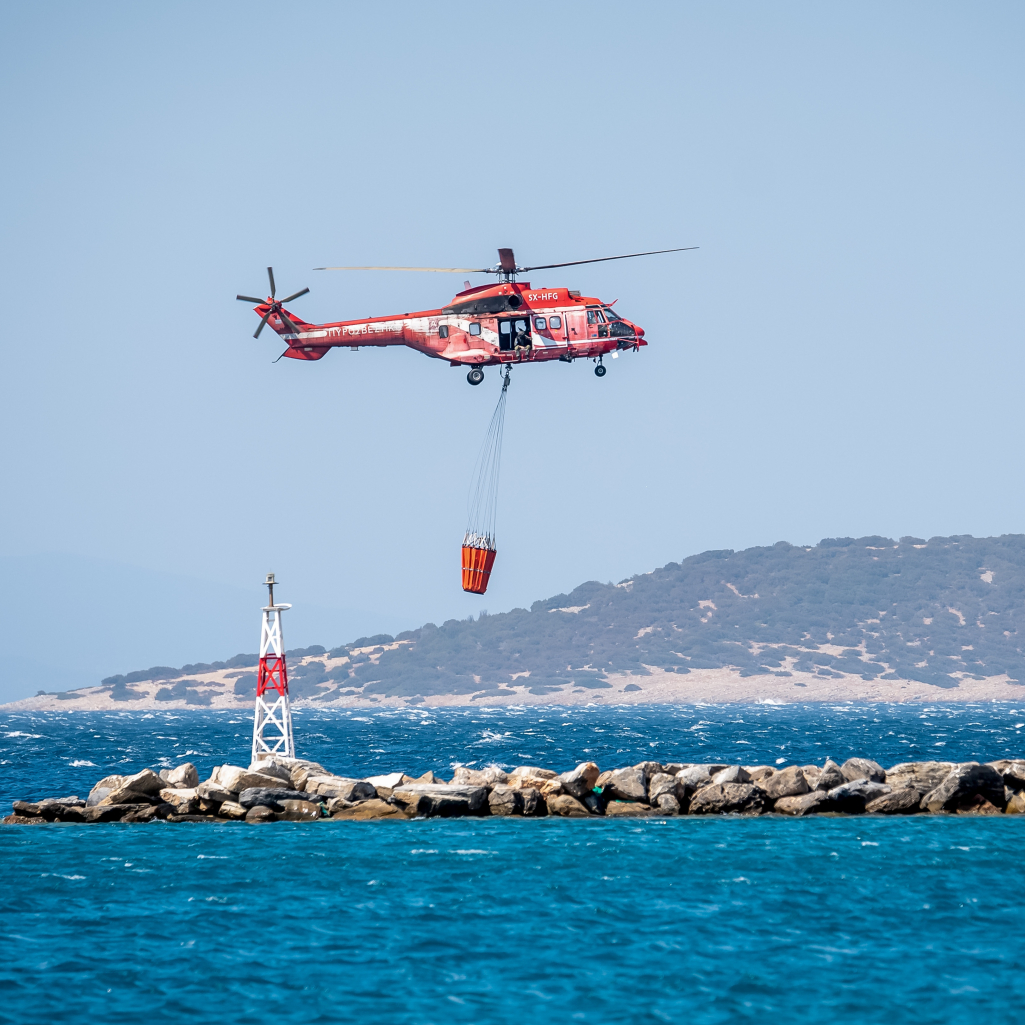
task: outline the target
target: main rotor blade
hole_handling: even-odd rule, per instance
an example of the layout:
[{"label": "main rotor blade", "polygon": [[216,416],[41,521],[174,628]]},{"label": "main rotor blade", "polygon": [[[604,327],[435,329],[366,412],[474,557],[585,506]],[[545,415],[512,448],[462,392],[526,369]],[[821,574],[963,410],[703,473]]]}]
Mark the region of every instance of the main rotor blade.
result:
[{"label": "main rotor blade", "polygon": [[267,268],[270,283],[271,293],[271,298],[274,299],[276,292],[276,287],[272,267]]},{"label": "main rotor blade", "polygon": [[631,254],[602,258],[566,262],[547,265],[541,265],[519,268],[520,273],[540,269],[549,269],[584,264],[637,257],[641,256],[693,250],[700,248],[695,246]]},{"label": "main rotor blade", "polygon": [[258,305],[263,305],[266,300],[242,295],[237,295],[236,299],[240,301],[244,301]]},{"label": "main rotor blade", "polygon": [[310,289],[308,287],[280,301],[283,304],[290,302],[305,294],[309,293]]},{"label": "main rotor blade", "polygon": [[278,312],[283,322],[289,329],[290,333],[296,335],[300,334],[300,330],[291,320],[283,310],[279,310]]},{"label": "main rotor blade", "polygon": [[341,270],[345,271],[362,270],[401,271],[416,272],[468,273],[495,273],[491,268],[464,268],[414,267],[374,266],[335,266],[333,267],[318,267],[313,270]]},{"label": "main rotor blade", "polygon": [[265,314],[258,327],[253,337],[258,338],[260,334],[274,310],[272,308]]},{"label": "main rotor blade", "polygon": [[510,248],[499,248],[498,251],[500,268],[505,272],[511,273],[516,271],[516,265],[513,250]]}]

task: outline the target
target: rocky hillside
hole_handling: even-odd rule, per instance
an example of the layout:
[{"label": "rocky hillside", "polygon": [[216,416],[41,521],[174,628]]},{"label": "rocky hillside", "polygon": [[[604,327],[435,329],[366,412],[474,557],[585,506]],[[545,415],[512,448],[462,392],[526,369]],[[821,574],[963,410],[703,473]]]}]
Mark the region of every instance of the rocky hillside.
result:
[{"label": "rocky hillside", "polygon": [[[1025,534],[997,538],[841,538],[805,548],[781,542],[771,547],[706,552],[615,584],[584,583],[572,591],[506,613],[424,626],[397,636],[365,637],[330,650],[317,646],[288,652],[292,695],[324,703],[347,699],[418,699],[438,695],[496,698],[614,689],[610,678],[650,675],[653,671],[686,674],[696,670],[729,669],[742,675],[916,681],[942,688],[956,688],[961,680],[1002,677],[1025,682],[1022,630],[1025,618]],[[116,702],[141,700],[218,706],[251,699],[255,684],[255,654],[210,664],[152,668],[103,680],[99,689]],[[73,691],[59,696],[70,701],[85,692]]]}]

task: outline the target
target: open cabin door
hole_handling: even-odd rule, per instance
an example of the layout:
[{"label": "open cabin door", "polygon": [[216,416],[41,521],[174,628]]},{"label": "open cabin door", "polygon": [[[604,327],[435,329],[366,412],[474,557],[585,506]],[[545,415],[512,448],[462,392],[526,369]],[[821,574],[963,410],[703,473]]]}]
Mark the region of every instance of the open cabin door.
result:
[{"label": "open cabin door", "polygon": [[498,318],[499,348],[501,352],[514,352],[518,350],[524,355],[529,355],[532,348],[531,319],[529,315],[525,313],[520,315]]}]

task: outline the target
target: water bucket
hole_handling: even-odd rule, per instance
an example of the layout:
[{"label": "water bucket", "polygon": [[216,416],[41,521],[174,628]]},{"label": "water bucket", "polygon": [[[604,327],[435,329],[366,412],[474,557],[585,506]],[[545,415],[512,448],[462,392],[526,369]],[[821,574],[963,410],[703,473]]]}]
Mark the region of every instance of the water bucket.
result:
[{"label": "water bucket", "polygon": [[477,594],[485,594],[497,551],[493,549],[462,545],[462,586],[464,591]]}]

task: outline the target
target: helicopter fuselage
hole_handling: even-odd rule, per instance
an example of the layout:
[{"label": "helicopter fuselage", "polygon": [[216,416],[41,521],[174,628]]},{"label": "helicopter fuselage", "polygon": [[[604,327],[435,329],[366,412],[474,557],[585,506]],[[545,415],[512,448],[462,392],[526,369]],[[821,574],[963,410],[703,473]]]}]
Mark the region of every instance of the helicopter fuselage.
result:
[{"label": "helicopter fuselage", "polygon": [[[593,358],[646,345],[643,329],[616,314],[608,303],[565,288],[532,288],[529,282],[506,281],[468,289],[457,294],[449,305],[442,308],[389,316],[310,325],[287,310],[283,312],[299,331],[294,333],[275,311],[266,322],[289,344],[283,356],[301,360],[320,360],[331,348],[403,345],[456,366],[475,367],[504,364]],[[269,301],[254,308],[262,319],[271,308]]]}]

